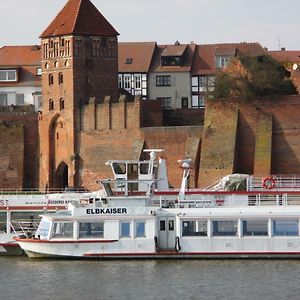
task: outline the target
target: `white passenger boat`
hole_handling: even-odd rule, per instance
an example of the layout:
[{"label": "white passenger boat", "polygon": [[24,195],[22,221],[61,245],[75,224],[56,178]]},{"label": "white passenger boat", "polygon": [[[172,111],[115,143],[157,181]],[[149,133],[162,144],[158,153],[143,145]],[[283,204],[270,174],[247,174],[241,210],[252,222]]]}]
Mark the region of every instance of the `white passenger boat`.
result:
[{"label": "white passenger boat", "polygon": [[70,202],[79,201],[79,199],[84,199],[95,198],[96,193],[90,192],[83,192],[67,191],[58,193],[53,191],[51,192],[41,193],[37,191],[14,191],[2,190],[0,193],[0,255],[19,255],[24,252],[14,240],[13,237],[18,236],[30,236],[32,232],[35,232],[40,220],[40,215],[46,212],[54,212],[58,210],[66,210]]},{"label": "white passenger boat", "polygon": [[179,193],[171,191],[155,192],[158,185],[166,186],[167,178],[164,159],[157,162],[156,155],[158,151],[152,149],[149,161],[108,161],[114,173],[114,180],[102,180],[101,183],[105,192],[104,196],[93,199],[92,203],[86,202],[77,202],[69,203],[68,211],[60,211],[50,214],[44,214],[34,237],[30,238],[15,238],[30,257],[125,258],[219,258],[283,257],[290,258],[300,257],[300,241],[299,230],[300,208],[300,179],[294,176],[288,178],[269,176],[262,179],[247,175],[231,175],[223,179],[217,184],[205,190],[186,191],[190,168],[190,160],[182,160],[183,174],[182,185]]}]

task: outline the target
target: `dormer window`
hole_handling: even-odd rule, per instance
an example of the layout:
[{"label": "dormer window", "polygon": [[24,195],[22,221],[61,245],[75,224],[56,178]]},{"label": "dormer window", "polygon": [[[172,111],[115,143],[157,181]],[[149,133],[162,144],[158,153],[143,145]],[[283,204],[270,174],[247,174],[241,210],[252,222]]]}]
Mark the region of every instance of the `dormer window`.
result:
[{"label": "dormer window", "polygon": [[133,59],[131,58],[126,58],[125,63],[126,64],[132,64]]},{"label": "dormer window", "polygon": [[164,66],[181,66],[182,64],[182,57],[176,56],[162,56],[161,59],[161,65]]},{"label": "dormer window", "polygon": [[227,67],[230,61],[231,57],[229,56],[216,56],[216,68],[223,68]]},{"label": "dormer window", "polygon": [[17,80],[17,71],[15,70],[0,70],[0,82],[16,82]]}]

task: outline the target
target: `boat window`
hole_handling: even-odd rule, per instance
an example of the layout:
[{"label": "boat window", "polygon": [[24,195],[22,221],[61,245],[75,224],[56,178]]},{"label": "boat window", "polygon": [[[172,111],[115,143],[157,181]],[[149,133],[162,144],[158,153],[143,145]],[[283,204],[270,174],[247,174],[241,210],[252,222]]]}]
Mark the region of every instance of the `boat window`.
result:
[{"label": "boat window", "polygon": [[6,216],[6,212],[0,212],[0,232],[6,232],[6,227],[7,223]]},{"label": "boat window", "polygon": [[52,237],[57,238],[72,238],[73,236],[73,223],[69,222],[55,222],[54,224]]},{"label": "boat window", "polygon": [[212,223],[213,233],[212,231],[213,236],[236,236],[237,234],[237,221],[225,220],[221,220],[217,221],[212,221]]},{"label": "boat window", "polygon": [[184,220],[186,221],[182,221],[182,236],[207,236],[207,221],[195,221],[197,220],[190,221]]},{"label": "boat window", "polygon": [[165,231],[165,220],[160,220],[160,231]]},{"label": "boat window", "polygon": [[124,163],[113,163],[113,165],[112,163],[113,169],[115,173],[116,174],[125,174],[126,172],[126,164]]},{"label": "boat window", "polygon": [[242,221],[243,227],[243,236],[267,236],[268,234],[268,220],[244,220]]},{"label": "boat window", "polygon": [[149,174],[149,163],[141,163],[140,166],[140,174],[146,175],[144,174]]},{"label": "boat window", "polygon": [[121,235],[119,236],[124,237],[129,237],[131,236],[130,232],[131,222],[129,221],[125,221],[121,222]]},{"label": "boat window", "polygon": [[276,236],[298,236],[299,234],[298,220],[273,220],[273,235]]},{"label": "boat window", "polygon": [[46,239],[48,236],[49,231],[51,226],[51,222],[48,220],[42,219],[35,234],[35,237],[41,239]]},{"label": "boat window", "polygon": [[169,220],[168,223],[168,230],[170,231],[174,231],[174,220]]},{"label": "boat window", "polygon": [[79,238],[96,237],[101,237],[101,239],[104,235],[104,222],[95,222],[91,223],[79,223]]},{"label": "boat window", "polygon": [[145,237],[145,221],[135,221],[135,237]]}]

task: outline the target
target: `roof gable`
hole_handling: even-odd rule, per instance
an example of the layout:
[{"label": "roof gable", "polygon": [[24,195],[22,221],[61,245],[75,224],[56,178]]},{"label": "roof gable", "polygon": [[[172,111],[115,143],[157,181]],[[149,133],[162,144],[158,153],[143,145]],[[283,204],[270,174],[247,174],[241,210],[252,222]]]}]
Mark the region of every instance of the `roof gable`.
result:
[{"label": "roof gable", "polygon": [[90,0],[69,0],[63,8],[54,19],[41,35],[40,37],[44,38],[52,36],[70,35],[81,35],[104,36],[117,36],[118,33],[99,11],[91,2]]},{"label": "roof gable", "polygon": [[156,46],[156,42],[123,42],[118,44],[118,58],[119,72],[126,73],[132,73],[136,72],[147,73],[149,70],[154,52]]},{"label": "roof gable", "polygon": [[249,43],[243,42],[241,43],[235,43],[213,44],[201,45],[197,46],[197,49],[195,55],[192,71],[192,75],[206,75],[215,74],[217,70],[215,63],[215,57],[219,55],[230,56],[236,56],[238,53],[243,55],[250,56],[256,56],[265,55],[266,52],[259,43]]}]

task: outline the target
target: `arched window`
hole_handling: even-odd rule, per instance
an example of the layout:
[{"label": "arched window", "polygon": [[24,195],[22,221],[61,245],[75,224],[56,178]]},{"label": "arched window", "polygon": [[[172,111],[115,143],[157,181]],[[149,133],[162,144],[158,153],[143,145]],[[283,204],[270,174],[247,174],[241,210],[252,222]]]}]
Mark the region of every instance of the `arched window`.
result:
[{"label": "arched window", "polygon": [[63,84],[63,73],[59,73],[58,78],[58,82],[59,84]]},{"label": "arched window", "polygon": [[54,110],[54,103],[53,99],[50,99],[49,102],[49,111]]},{"label": "arched window", "polygon": [[59,104],[60,102],[60,110],[63,110],[64,108],[64,100],[65,99],[61,98]]},{"label": "arched window", "polygon": [[49,85],[53,85],[54,81],[54,79],[53,74],[49,74]]}]

